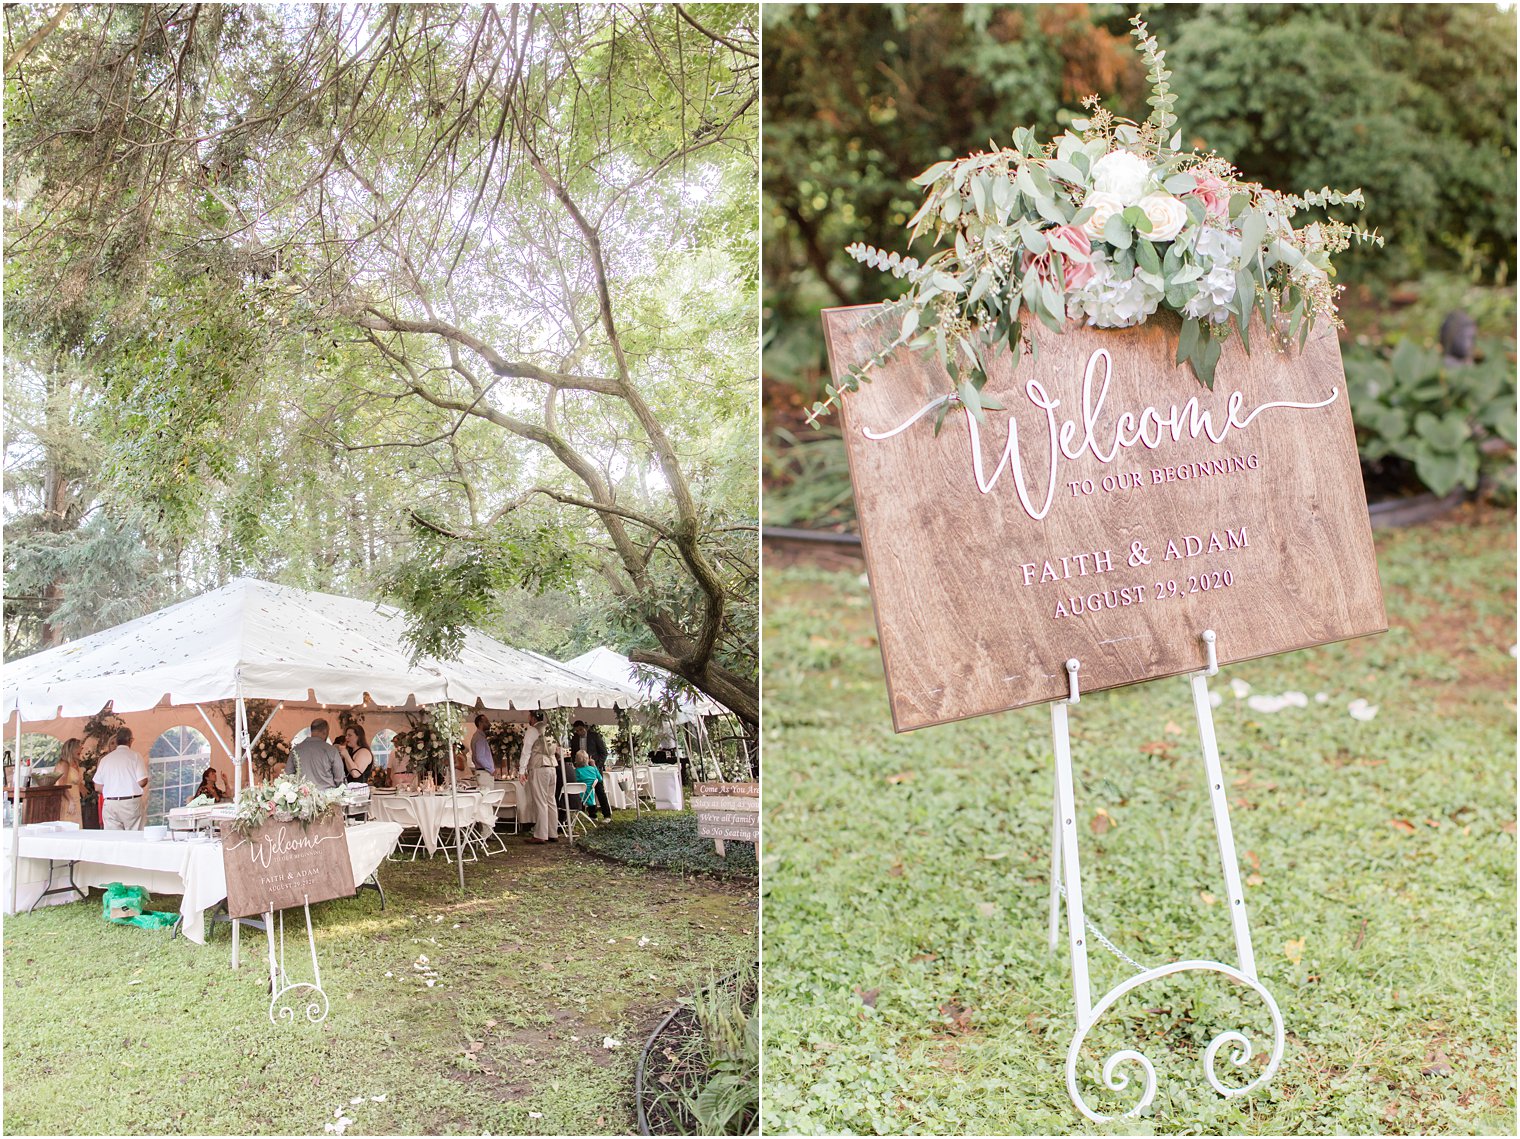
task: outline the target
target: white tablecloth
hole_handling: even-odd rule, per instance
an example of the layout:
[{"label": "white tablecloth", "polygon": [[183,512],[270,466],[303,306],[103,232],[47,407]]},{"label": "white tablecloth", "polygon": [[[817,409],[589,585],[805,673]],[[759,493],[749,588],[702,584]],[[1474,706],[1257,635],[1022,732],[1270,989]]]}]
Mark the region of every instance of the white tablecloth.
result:
[{"label": "white tablecloth", "polygon": [[610,806],[614,809],[631,809],[634,805],[634,772],[628,768],[619,768],[604,771],[604,781]]},{"label": "white tablecloth", "polygon": [[[449,793],[419,794],[372,795],[370,806],[370,818],[418,826],[426,849],[430,856],[436,852],[441,828],[470,825],[485,820],[486,813],[480,792],[458,792],[456,817]],[[415,823],[407,814],[403,802],[411,805],[416,815]]]},{"label": "white tablecloth", "polygon": [[[102,887],[114,882],[143,886],[155,893],[182,895],[182,932],[190,940],[203,945],[205,938],[205,912],[226,897],[226,879],[220,842],[148,841],[144,832],[87,830],[37,833],[22,828],[18,880],[22,885],[19,906],[24,911],[40,892],[47,877],[47,860],[76,862],[73,881],[83,889]],[[402,828],[390,822],[373,821],[345,830],[355,887],[368,878],[395,846]],[[53,885],[67,885],[66,866],[54,872]],[[8,904],[10,835],[4,836]],[[65,902],[77,897],[66,893],[52,896]]]},{"label": "white tablecloth", "polygon": [[664,810],[682,810],[684,802],[679,765],[651,765],[651,779],[656,808]]}]

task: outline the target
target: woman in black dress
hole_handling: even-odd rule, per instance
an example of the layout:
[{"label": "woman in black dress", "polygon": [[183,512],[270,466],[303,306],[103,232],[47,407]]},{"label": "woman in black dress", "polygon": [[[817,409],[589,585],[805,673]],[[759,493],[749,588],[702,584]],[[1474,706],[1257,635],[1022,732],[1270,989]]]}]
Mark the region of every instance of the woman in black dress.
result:
[{"label": "woman in black dress", "polygon": [[367,782],[374,769],[374,759],[362,727],[356,726],[347,729],[340,747],[349,781],[358,783]]}]

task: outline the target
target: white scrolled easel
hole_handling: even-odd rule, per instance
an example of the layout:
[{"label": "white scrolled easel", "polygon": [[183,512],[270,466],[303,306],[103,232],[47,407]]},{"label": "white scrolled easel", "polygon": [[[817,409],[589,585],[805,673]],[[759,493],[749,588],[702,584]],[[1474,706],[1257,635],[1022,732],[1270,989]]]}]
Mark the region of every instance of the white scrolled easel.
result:
[{"label": "white scrolled easel", "polygon": [[[309,898],[303,901],[306,931],[313,974],[312,982],[292,981],[286,970],[284,910],[266,912],[264,921],[268,942],[268,961],[270,973],[270,993],[269,1018],[274,1025],[282,1021],[293,1023],[297,1020],[297,1006],[305,1000],[304,1016],[310,1023],[319,1023],[326,1018],[330,1005],[322,983],[311,920]],[[296,997],[297,993],[306,993],[304,998]],[[276,932],[278,922],[278,951]]]},{"label": "white scrolled easel", "polygon": [[[1218,1094],[1228,1097],[1243,1096],[1273,1079],[1284,1053],[1284,1025],[1276,1001],[1258,979],[1206,680],[1218,672],[1215,631],[1201,633],[1208,664],[1189,677],[1238,958],[1237,966],[1204,959],[1182,960],[1147,969],[1121,952],[1084,916],[1067,708],[1079,702],[1078,659],[1066,661],[1070,695],[1051,704],[1055,768],[1051,873],[1050,945],[1053,952],[1059,947],[1060,897],[1065,895],[1075,1011],[1075,1031],[1068,1050],[1065,1071],[1068,1094],[1084,1116],[1105,1123],[1119,1116],[1098,1114],[1083,1099],[1077,1083],[1077,1066],[1082,1043],[1104,1013],[1126,994],[1156,979],[1188,971],[1215,973],[1249,987],[1263,999],[1273,1022],[1273,1042],[1267,1065],[1254,1079],[1240,1087],[1225,1086],[1214,1071],[1219,1051],[1229,1045],[1231,1064],[1242,1069],[1255,1053],[1250,1039],[1237,1029],[1226,1030],[1213,1038],[1203,1053],[1204,1076]],[[1151,1104],[1158,1086],[1153,1063],[1139,1051],[1125,1048],[1110,1055],[1101,1068],[1103,1085],[1113,1092],[1126,1089],[1130,1076],[1118,1066],[1133,1063],[1143,1072],[1145,1083],[1139,1101],[1122,1116],[1135,1118]],[[1094,1002],[1089,979],[1087,945],[1089,934],[1137,972]]]}]

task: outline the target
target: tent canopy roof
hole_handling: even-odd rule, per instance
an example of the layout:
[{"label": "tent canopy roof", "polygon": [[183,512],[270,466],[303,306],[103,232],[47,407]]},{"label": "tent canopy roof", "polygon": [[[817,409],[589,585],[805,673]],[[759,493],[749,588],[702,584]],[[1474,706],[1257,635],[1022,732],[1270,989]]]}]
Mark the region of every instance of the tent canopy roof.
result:
[{"label": "tent canopy roof", "polygon": [[[651,665],[636,664],[627,657],[604,645],[564,662],[568,666],[587,676],[615,683],[636,694],[638,704],[663,699],[667,686],[681,681],[667,670]],[[729,709],[703,693],[683,691],[676,698],[676,719],[685,722],[704,716],[731,715]]]},{"label": "tent canopy roof", "polygon": [[394,607],[240,577],[222,587],[112,628],[6,664],[4,672],[6,716],[18,709],[26,722],[96,713],[109,701],[117,712],[143,711],[165,703],[190,705],[237,698],[296,701],[400,707],[448,700],[499,709],[575,706],[608,708],[629,701],[627,691],[506,645],[470,628],[460,654],[450,662],[423,655],[414,662],[404,642],[405,615]]}]

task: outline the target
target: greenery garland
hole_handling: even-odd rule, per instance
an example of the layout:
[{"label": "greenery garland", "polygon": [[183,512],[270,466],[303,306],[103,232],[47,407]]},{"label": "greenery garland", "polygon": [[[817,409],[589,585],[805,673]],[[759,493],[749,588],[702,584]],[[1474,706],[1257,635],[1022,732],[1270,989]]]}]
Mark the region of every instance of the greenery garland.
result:
[{"label": "greenery garland", "polygon": [[1249,353],[1251,317],[1258,312],[1277,346],[1304,341],[1316,320],[1337,321],[1331,257],[1359,239],[1382,245],[1381,236],[1337,220],[1318,220],[1295,229],[1293,220],[1304,208],[1364,204],[1360,190],[1280,194],[1243,179],[1225,159],[1181,148],[1164,54],[1138,15],[1131,20],[1151,86],[1151,114],[1143,125],[1116,118],[1093,96],[1084,101],[1090,116],[1043,146],[1026,127],[1013,131],[1013,146],[936,163],[913,180],[926,188],[925,201],[908,224],[912,239],[929,232],[941,249],[923,262],[856,243],[847,249],[857,260],[910,282],[906,295],[884,306],[881,318],[894,323],[898,332],[886,348],[827,391],[808,416],[813,423],[901,348],[936,354],[953,385],[937,416],[936,432],[951,407],[964,404],[975,416],[999,405],[984,392],[988,362],[997,350],[1036,352],[1026,327],[1031,316],[1059,334],[1072,319],[1107,329],[1137,325],[1164,308],[1182,318],[1177,355],[1210,390],[1223,345],[1235,334]]}]

